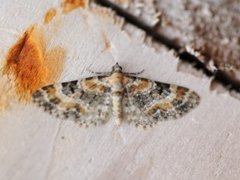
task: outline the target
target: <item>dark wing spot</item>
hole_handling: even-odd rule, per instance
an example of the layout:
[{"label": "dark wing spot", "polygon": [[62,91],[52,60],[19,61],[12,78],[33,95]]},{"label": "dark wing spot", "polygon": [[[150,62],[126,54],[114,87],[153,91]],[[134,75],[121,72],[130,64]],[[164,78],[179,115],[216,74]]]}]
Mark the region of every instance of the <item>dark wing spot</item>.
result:
[{"label": "dark wing spot", "polygon": [[78,90],[79,90],[77,83],[79,81],[70,81],[72,82],[68,82],[62,83],[62,92],[63,94],[69,96],[67,95],[72,95],[73,94]]},{"label": "dark wing spot", "polygon": [[155,93],[159,93],[161,96],[166,97],[170,95],[171,94],[170,85],[168,84],[157,82],[156,81],[157,86],[156,84],[155,88],[153,92]]}]

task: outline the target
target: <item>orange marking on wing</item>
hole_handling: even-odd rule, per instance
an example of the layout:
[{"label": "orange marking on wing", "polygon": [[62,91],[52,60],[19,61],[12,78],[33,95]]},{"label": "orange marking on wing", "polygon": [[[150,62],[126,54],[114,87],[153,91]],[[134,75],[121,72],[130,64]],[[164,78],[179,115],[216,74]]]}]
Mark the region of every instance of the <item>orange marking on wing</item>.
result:
[{"label": "orange marking on wing", "polygon": [[64,108],[67,109],[77,109],[79,112],[84,113],[87,111],[77,103],[71,102],[61,102],[59,105],[59,106]]},{"label": "orange marking on wing", "polygon": [[57,93],[56,89],[52,86],[50,86],[45,89],[43,88],[46,92],[49,98],[50,97],[56,97],[56,93]]},{"label": "orange marking on wing", "polygon": [[152,89],[152,82],[147,80],[141,80],[137,85],[133,84],[130,88],[131,92],[135,93],[140,92],[146,91],[150,89],[151,87]]},{"label": "orange marking on wing", "polygon": [[185,95],[188,90],[189,89],[187,89],[183,87],[177,87],[176,89],[176,93],[175,91],[176,95],[177,98],[182,98],[184,95],[185,97]]},{"label": "orange marking on wing", "polygon": [[97,92],[103,92],[107,89],[106,88],[104,85],[100,84],[97,83],[95,79],[89,79],[81,81],[81,86],[82,84],[83,89],[90,91]]},{"label": "orange marking on wing", "polygon": [[173,108],[173,104],[170,102],[161,102],[157,103],[150,107],[146,110],[145,111],[146,113],[150,115],[155,113],[158,109],[165,111],[167,111]]},{"label": "orange marking on wing", "polygon": [[124,86],[128,84],[130,81],[130,79],[128,77],[124,76],[123,77],[123,84]]},{"label": "orange marking on wing", "polygon": [[44,23],[46,24],[50,22],[54,17],[55,15],[56,17],[56,10],[52,8],[48,10],[45,15],[44,19]]},{"label": "orange marking on wing", "polygon": [[49,99],[54,98],[58,98],[60,101],[59,106],[66,109],[71,109],[73,108],[78,110],[79,112],[84,113],[87,111],[79,104],[74,102],[66,102],[66,101],[64,102],[61,97],[58,96],[56,88],[53,86],[49,86],[42,89],[46,92]]}]

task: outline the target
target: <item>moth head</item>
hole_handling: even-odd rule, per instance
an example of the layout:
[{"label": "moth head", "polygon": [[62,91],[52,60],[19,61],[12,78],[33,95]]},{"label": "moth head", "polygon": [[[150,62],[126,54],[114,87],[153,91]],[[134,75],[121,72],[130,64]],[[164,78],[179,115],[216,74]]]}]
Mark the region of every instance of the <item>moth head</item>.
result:
[{"label": "moth head", "polygon": [[122,72],[122,68],[117,62],[112,68],[112,72]]}]

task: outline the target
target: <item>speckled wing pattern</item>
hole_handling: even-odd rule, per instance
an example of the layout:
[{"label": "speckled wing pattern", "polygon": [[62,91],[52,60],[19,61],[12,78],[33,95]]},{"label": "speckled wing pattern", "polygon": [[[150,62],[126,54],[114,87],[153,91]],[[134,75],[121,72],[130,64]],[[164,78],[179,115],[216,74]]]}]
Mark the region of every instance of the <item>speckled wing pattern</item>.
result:
[{"label": "speckled wing pattern", "polygon": [[193,91],[184,87],[154,81],[147,79],[127,75],[121,72],[118,78],[122,77],[121,84],[122,82],[123,91],[118,93],[112,91],[113,86],[110,82],[121,82],[116,79],[114,79],[110,76],[98,76],[87,78],[81,80],[55,84],[46,86],[36,91],[33,95],[33,101],[46,111],[55,116],[64,119],[71,119],[80,125],[87,127],[91,125],[98,125],[106,123],[112,116],[114,97],[112,97],[114,93],[121,96],[121,106],[119,106],[120,110],[122,113],[122,119],[139,127],[151,127],[161,121],[178,118],[185,114],[193,108],[199,103],[200,97]]},{"label": "speckled wing pattern", "polygon": [[73,81],[61,83],[58,83],[46,86],[36,91],[33,95],[33,102],[37,104],[45,110],[56,117],[63,119],[70,119],[74,121],[81,126],[87,127],[90,125],[97,125],[106,123],[109,120],[111,112],[111,101],[109,92],[109,88],[104,83],[105,77],[92,77],[84,79],[77,81]]},{"label": "speckled wing pattern", "polygon": [[147,79],[135,77],[127,76],[125,79],[125,95],[123,99],[124,113],[124,117],[128,122],[144,128],[151,127],[161,121],[178,118],[185,114],[193,108],[200,102],[200,98],[195,92],[188,89],[184,87],[153,81]]}]

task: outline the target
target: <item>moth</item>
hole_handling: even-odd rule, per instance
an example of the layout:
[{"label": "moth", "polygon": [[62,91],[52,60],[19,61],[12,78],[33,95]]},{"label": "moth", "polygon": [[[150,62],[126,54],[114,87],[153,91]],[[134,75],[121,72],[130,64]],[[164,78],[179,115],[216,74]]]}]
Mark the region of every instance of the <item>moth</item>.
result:
[{"label": "moth", "polygon": [[155,81],[135,76],[141,73],[127,73],[122,71],[122,67],[117,63],[112,68],[112,72],[100,73],[95,73],[99,76],[95,76],[73,81],[53,84],[43,87],[32,94],[33,102],[54,116],[64,119],[71,119],[80,125],[87,127],[91,125],[98,125],[106,123],[113,116],[117,125],[120,125],[123,120],[144,128],[151,127],[161,121],[178,118],[185,114],[193,108],[199,103],[200,99],[199,95],[195,92],[187,88],[175,85]]}]

